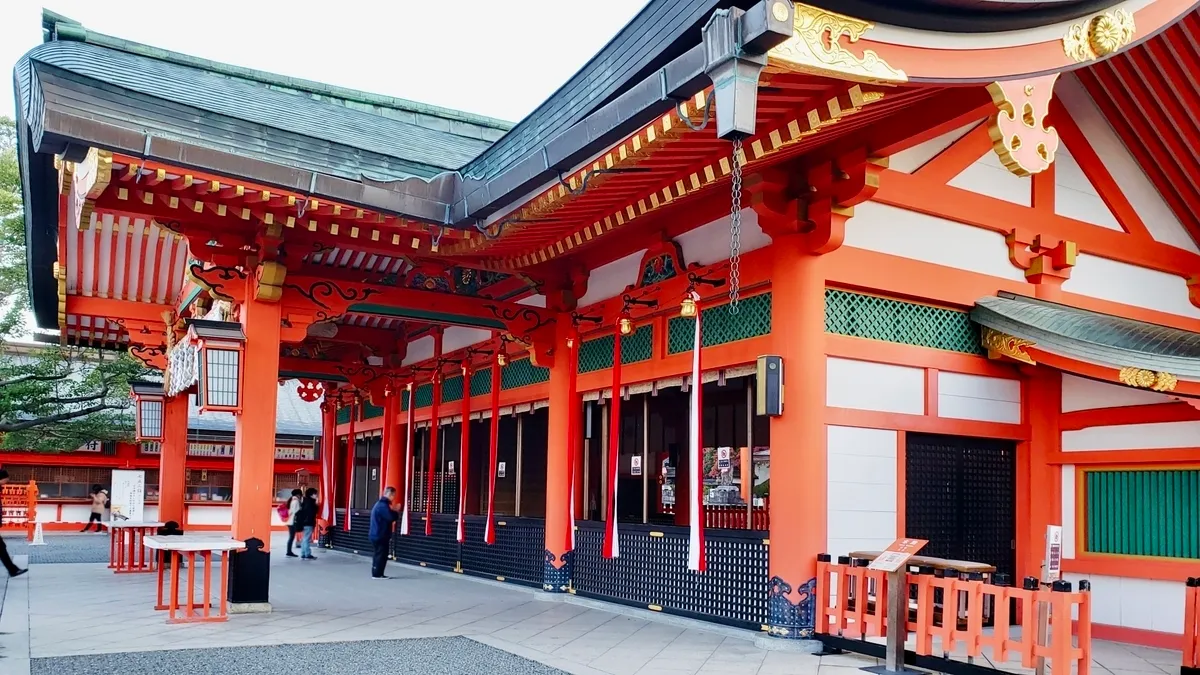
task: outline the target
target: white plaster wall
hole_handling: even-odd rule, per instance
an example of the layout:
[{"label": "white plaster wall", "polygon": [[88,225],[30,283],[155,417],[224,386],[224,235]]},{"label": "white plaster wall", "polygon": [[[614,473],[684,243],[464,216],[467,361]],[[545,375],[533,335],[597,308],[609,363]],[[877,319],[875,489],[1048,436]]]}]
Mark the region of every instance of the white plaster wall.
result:
[{"label": "white plaster wall", "polygon": [[145,522],[158,522],[159,514],[159,509],[158,505],[145,505],[143,511],[143,517]]},{"label": "white plaster wall", "polygon": [[[91,513],[91,506],[87,504],[63,504],[61,516],[58,515],[57,505],[46,504],[38,506],[37,522],[54,522],[57,518],[58,522],[73,523],[85,523],[89,520]],[[105,517],[109,517],[106,512]]]},{"label": "white plaster wall", "polygon": [[[730,218],[726,216],[675,237],[675,241],[679,244],[686,264],[708,265],[728,259],[730,252]],[[741,211],[741,252],[746,253],[768,246],[771,242],[770,237],[763,232],[758,224],[757,213],[748,207]]]},{"label": "white plaster wall", "polygon": [[[197,505],[188,505],[186,518],[188,525],[232,525],[232,505],[226,504],[217,506]],[[279,520],[276,514],[272,521]]]},{"label": "white plaster wall", "polygon": [[827,406],[919,415],[924,414],[924,394],[925,386],[923,369],[830,357],[827,360]]},{"label": "white plaster wall", "polygon": [[1019,423],[1021,416],[1021,386],[1018,380],[938,371],[938,417],[1010,423]]},{"label": "white plaster wall", "polygon": [[866,202],[856,207],[856,214],[846,225],[844,245],[1023,282],[1024,272],[1011,264],[1003,234],[875,202]]},{"label": "white plaster wall", "polygon": [[1062,558],[1067,559],[1075,558],[1076,542],[1076,470],[1075,465],[1068,464],[1061,467],[1061,486],[1063,539],[1062,544]]},{"label": "white plaster wall", "polygon": [[883,550],[896,538],[897,478],[897,432],[889,430],[828,426],[827,514],[828,534],[827,552],[836,556],[859,550]]},{"label": "white plaster wall", "polygon": [[1066,573],[1063,577],[1077,586],[1079,580],[1086,579],[1092,583],[1091,602],[1092,623],[1179,634],[1183,633],[1185,587],[1183,583],[1121,577],[1095,576]]},{"label": "white plaster wall", "polygon": [[948,185],[1025,206],[1030,206],[1032,197],[1032,180],[1028,177],[1019,177],[1009,171],[1001,162],[995,152],[988,151],[978,160],[950,181]]},{"label": "white plaster wall", "polygon": [[1200,447],[1200,421],[1188,421],[1186,422],[1173,422],[1090,427],[1082,430],[1066,431],[1062,432],[1062,448],[1063,452],[1183,448]]},{"label": "white plaster wall", "polygon": [[1182,277],[1088,254],[1080,254],[1068,280],[1063,283],[1062,289],[1068,292],[1193,318],[1200,318],[1200,309],[1189,302],[1187,285]]},{"label": "white plaster wall", "polygon": [[976,126],[983,120],[977,120],[893,155],[889,159],[889,169],[911,174],[916,171],[953,144]]},{"label": "white plaster wall", "polygon": [[1074,74],[1066,73],[1057,82],[1055,94],[1083,133],[1102,162],[1153,238],[1160,242],[1195,252],[1200,252],[1195,243],[1111,127],[1086,90]]},{"label": "white plaster wall", "polygon": [[1069,412],[1102,408],[1144,405],[1169,402],[1173,400],[1170,396],[1156,392],[1140,390],[1124,386],[1102,382],[1063,373],[1062,382],[1062,412]]},{"label": "white plaster wall", "polygon": [[1122,227],[1074,158],[1064,144],[1060,144],[1054,159],[1056,185],[1055,190],[1055,210],[1056,214],[1115,230],[1122,231]]},{"label": "white plaster wall", "polygon": [[630,285],[636,283],[639,272],[640,263],[647,250],[643,249],[634,253],[599,267],[591,272],[588,282],[588,290],[578,302],[579,307],[585,307],[619,295]]}]

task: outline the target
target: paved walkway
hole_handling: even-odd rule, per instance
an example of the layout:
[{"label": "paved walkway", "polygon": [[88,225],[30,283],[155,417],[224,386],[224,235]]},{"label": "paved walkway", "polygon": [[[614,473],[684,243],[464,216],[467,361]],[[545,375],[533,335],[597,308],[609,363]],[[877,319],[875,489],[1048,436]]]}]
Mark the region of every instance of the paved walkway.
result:
[{"label": "paved walkway", "polygon": [[[272,613],[234,616],[225,624],[166,625],[164,613],[153,611],[154,575],[114,575],[101,563],[34,563],[30,574],[9,583],[0,620],[0,671],[8,675],[56,675],[117,673],[216,672],[229,675],[311,672],[346,673],[561,673],[623,675],[639,673],[855,675],[876,661],[849,654],[823,657],[757,649],[753,633],[486,581],[394,564],[389,565],[390,581],[371,580],[367,558],[320,550],[318,562],[272,557]],[[1179,653],[1097,642],[1094,648],[1097,675],[1173,675],[1178,672]],[[88,547],[101,545],[101,536],[61,543],[86,559]]]}]

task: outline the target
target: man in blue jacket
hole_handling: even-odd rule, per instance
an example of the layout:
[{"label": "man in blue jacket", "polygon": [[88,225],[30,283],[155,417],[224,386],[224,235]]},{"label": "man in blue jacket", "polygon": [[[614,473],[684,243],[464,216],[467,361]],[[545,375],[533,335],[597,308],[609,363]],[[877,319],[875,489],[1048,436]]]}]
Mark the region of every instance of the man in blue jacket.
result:
[{"label": "man in blue jacket", "polygon": [[392,502],[396,495],[396,489],[388,486],[379,500],[372,509],[369,536],[373,549],[372,577],[376,579],[386,579],[384,572],[387,561],[391,535],[394,525],[398,519],[399,515]]}]

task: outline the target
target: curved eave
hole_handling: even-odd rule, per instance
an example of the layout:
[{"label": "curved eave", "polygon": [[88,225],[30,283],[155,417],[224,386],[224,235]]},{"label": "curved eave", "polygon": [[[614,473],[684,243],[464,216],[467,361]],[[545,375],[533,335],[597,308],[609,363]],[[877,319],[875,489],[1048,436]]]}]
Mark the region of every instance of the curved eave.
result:
[{"label": "curved eave", "polygon": [[[1001,333],[1034,343],[1025,350],[1043,356],[1037,362],[1092,377],[1114,380],[1121,369],[1130,367],[1172,374],[1180,380],[1180,385],[1190,384],[1200,392],[1200,334],[1008,294],[980,299],[970,315],[975,322]],[[1099,372],[1088,368],[1078,369],[1071,366],[1071,361],[1103,369]]]},{"label": "curved eave", "polygon": [[[870,49],[893,68],[903,71],[911,82],[951,84],[992,82],[1074,70],[1088,66],[1095,61],[1076,62],[1064,51],[1063,38],[1074,21],[1068,21],[1060,24],[999,33],[970,33],[952,34],[877,24],[861,39],[849,47],[856,55]],[[1136,28],[1134,39],[1117,53],[1126,51],[1152,38],[1184,17],[1200,4],[1194,0],[1151,0],[1132,12]],[[1125,2],[1122,7],[1132,7],[1137,3]]]}]

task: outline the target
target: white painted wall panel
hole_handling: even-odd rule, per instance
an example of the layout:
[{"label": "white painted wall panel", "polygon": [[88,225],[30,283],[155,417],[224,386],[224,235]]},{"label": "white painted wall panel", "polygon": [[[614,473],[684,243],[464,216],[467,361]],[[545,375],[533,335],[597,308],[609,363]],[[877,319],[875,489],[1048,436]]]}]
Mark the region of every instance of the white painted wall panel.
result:
[{"label": "white painted wall panel", "polygon": [[1017,176],[1004,167],[996,153],[990,151],[949,182],[951,186],[1026,206],[1031,206],[1032,184],[1031,178]]},{"label": "white painted wall panel", "polygon": [[1020,402],[1021,386],[1019,380],[938,371],[938,413],[939,417],[1011,423],[1019,423],[1021,416]]},{"label": "white painted wall panel", "polygon": [[1185,422],[1175,422],[1092,427],[1080,430],[1062,432],[1062,448],[1063,452],[1097,450],[1101,451],[1114,450],[1182,448],[1200,447],[1200,421],[1189,421]]},{"label": "white painted wall panel", "polygon": [[845,245],[999,277],[1015,281],[1025,282],[1024,272],[1011,264],[1003,234],[875,202],[866,202],[856,207],[856,215],[846,224]]},{"label": "white painted wall panel", "polygon": [[1093,623],[1178,634],[1183,633],[1185,585],[1181,583],[1124,577],[1085,575],[1069,573],[1063,576],[1076,585],[1081,578],[1092,582],[1092,619]]},{"label": "white painted wall panel", "polygon": [[[188,525],[232,525],[232,507],[228,505],[215,506],[199,505],[188,505],[186,518]],[[278,520],[277,513],[273,520]]]},{"label": "white painted wall panel", "polygon": [[588,289],[584,296],[578,301],[578,306],[582,308],[619,295],[629,286],[636,283],[639,273],[640,263],[647,250],[643,249],[634,253],[599,267],[591,272],[588,282]]},{"label": "white painted wall panel", "polygon": [[159,509],[158,505],[144,505],[143,512],[143,517],[145,522],[158,522],[159,514]]},{"label": "white painted wall panel", "polygon": [[1055,210],[1057,214],[1117,231],[1122,231],[1121,226],[1065,145],[1060,145],[1054,160],[1056,184],[1055,189]]},{"label": "white painted wall panel", "polygon": [[1160,242],[1195,252],[1200,251],[1170,208],[1109,124],[1086,90],[1073,74],[1068,73],[1060,77],[1055,88],[1055,94],[1078,126],[1153,238]]},{"label": "white painted wall panel", "polygon": [[[685,262],[689,265],[693,264],[708,265],[728,259],[730,251],[730,218],[726,216],[682,234],[675,238],[681,249]],[[746,208],[741,211],[741,252],[745,253],[768,246],[771,242],[770,237],[763,232],[758,223],[757,214],[753,209]]]},{"label": "white painted wall panel", "polygon": [[888,163],[890,169],[906,173],[913,173],[965,135],[969,131],[982,122],[974,121],[970,123],[900,152],[891,156]]},{"label": "white painted wall panel", "polygon": [[1190,303],[1185,278],[1092,255],[1080,254],[1068,280],[1062,286],[1063,291],[1194,318],[1200,318],[1200,309]]},{"label": "white painted wall panel", "polygon": [[1075,465],[1068,464],[1061,467],[1061,496],[1062,524],[1063,529],[1062,558],[1067,559],[1075,558],[1076,538],[1076,472]]},{"label": "white painted wall panel", "polygon": [[828,468],[827,473],[828,507],[827,511],[828,539],[828,553],[842,555],[855,550],[876,550],[886,548],[896,537],[897,469],[897,432],[889,430],[828,426],[827,431]]},{"label": "white painted wall panel", "polygon": [[827,406],[920,415],[924,413],[924,369],[829,357],[827,361]]},{"label": "white painted wall panel", "polygon": [[1063,373],[1062,388],[1062,412],[1142,405],[1170,402],[1174,399],[1168,395],[1150,391],[1144,391],[1125,386],[1102,382]]}]

